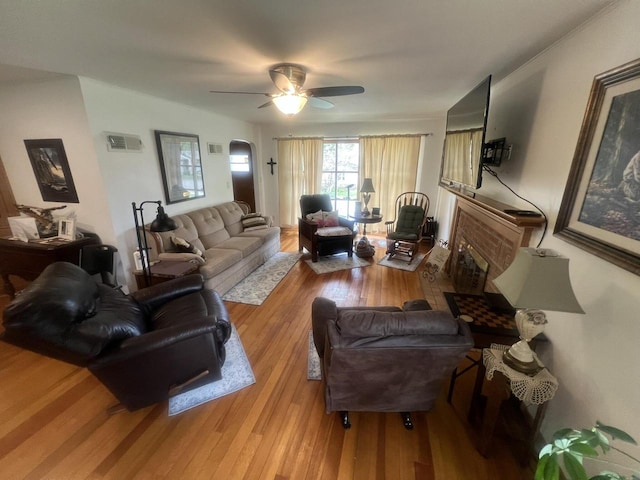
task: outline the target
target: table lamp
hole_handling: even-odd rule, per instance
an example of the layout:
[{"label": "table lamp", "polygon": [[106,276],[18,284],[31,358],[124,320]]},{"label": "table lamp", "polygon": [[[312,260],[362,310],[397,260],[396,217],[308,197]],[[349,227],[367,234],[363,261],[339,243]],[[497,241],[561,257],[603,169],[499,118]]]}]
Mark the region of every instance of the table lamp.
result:
[{"label": "table lamp", "polygon": [[[149,260],[147,238],[143,231],[141,235],[141,226],[144,230],[144,225],[143,208],[146,203],[153,203],[157,204],[157,213],[156,217],[150,225],[148,229],[152,232],[164,232],[174,230],[178,228],[176,222],[168,216],[165,212],[161,201],[143,201],[138,208],[135,202],[132,203],[135,227],[142,266],[144,280],[147,287],[151,285],[151,274]],[[138,213],[140,218],[138,222]]]},{"label": "table lamp", "polygon": [[364,208],[361,213],[364,217],[369,215],[369,211],[367,206],[371,196],[371,193],[375,193],[375,190],[373,186],[371,178],[365,178],[360,191],[363,194]]},{"label": "table lamp", "polygon": [[494,284],[516,310],[515,319],[521,340],[506,350],[503,359],[505,364],[518,371],[528,374],[535,374],[540,368],[529,346],[529,341],[543,331],[547,322],[546,315],[541,309],[572,313],[584,313],[574,294],[569,277],[568,258],[559,256],[556,252],[548,249],[519,248],[513,262],[503,273],[493,280]]}]

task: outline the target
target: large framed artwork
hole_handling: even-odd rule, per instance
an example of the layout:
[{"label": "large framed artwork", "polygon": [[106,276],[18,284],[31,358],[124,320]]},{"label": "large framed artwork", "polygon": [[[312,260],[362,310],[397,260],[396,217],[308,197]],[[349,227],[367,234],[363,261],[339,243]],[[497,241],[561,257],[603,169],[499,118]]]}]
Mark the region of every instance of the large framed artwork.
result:
[{"label": "large framed artwork", "polygon": [[169,204],[200,198],[205,196],[202,167],[199,144],[199,139],[198,135],[161,131],[155,131],[155,135],[166,201]]},{"label": "large framed artwork", "polygon": [[62,139],[39,139],[35,140],[23,140],[42,196],[44,201],[73,203],[79,203],[78,198],[65,151]]},{"label": "large framed artwork", "polygon": [[584,118],[554,232],[559,237],[640,276],[640,59],[634,61],[598,75],[594,79]]}]

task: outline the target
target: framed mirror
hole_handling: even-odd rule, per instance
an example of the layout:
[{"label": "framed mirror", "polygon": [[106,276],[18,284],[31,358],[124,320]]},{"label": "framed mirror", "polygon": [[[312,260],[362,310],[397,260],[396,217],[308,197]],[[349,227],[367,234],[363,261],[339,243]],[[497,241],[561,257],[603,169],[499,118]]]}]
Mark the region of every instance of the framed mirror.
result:
[{"label": "framed mirror", "polygon": [[196,135],[155,130],[155,135],[166,201],[169,204],[200,198],[205,196],[202,166],[199,145],[199,137]]}]

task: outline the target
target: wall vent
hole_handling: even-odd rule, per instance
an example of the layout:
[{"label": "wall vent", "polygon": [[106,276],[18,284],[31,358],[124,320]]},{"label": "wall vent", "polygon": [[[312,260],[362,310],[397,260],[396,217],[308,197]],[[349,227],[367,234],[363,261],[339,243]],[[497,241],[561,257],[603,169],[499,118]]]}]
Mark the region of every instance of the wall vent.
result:
[{"label": "wall vent", "polygon": [[142,152],[143,145],[140,137],[135,135],[113,134],[107,134],[107,149],[110,151],[133,152]]},{"label": "wall vent", "polygon": [[209,154],[222,154],[223,152],[223,148],[222,144],[214,143],[207,143],[208,151]]}]

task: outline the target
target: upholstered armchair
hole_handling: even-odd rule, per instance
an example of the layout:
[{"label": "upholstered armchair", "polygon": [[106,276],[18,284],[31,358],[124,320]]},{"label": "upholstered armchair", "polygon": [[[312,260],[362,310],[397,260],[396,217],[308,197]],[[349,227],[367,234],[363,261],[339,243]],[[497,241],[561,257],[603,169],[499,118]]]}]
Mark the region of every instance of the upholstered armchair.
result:
[{"label": "upholstered armchair", "polygon": [[405,192],[397,197],[395,203],[395,216],[393,220],[385,222],[387,232],[386,236],[387,242],[387,252],[389,260],[399,254],[407,257],[410,264],[413,259],[419,250],[419,243],[422,239],[423,228],[426,222],[430,202],[428,196],[419,192]]},{"label": "upholstered armchair", "polygon": [[330,299],[319,297],[312,303],[312,323],[314,343],[321,360],[322,376],[325,387],[325,403],[327,413],[337,411],[341,413],[343,427],[350,428],[348,411],[400,412],[406,429],[413,428],[410,411],[430,411],[443,385],[474,343],[468,325],[463,321],[455,318],[447,311],[433,311],[425,300],[409,301],[401,308],[391,306],[377,307],[339,307]]},{"label": "upholstered armchair", "polygon": [[106,386],[126,409],[135,410],[167,399],[170,395],[221,379],[221,370],[225,357],[225,344],[232,332],[225,306],[216,292],[204,289],[201,275],[188,275],[126,295],[119,290],[94,281],[86,271],[70,263],[58,262],[48,266],[43,273],[6,307],[3,315],[4,341],[44,355],[87,368]]},{"label": "upholstered armchair", "polygon": [[300,199],[301,216],[298,220],[299,234],[299,252],[305,249],[311,253],[313,263],[317,262],[319,256],[329,255],[346,252],[350,258],[353,254],[353,241],[356,234],[354,227],[354,222],[339,216],[334,212],[330,196],[326,194],[316,194],[312,195],[302,195]]}]

